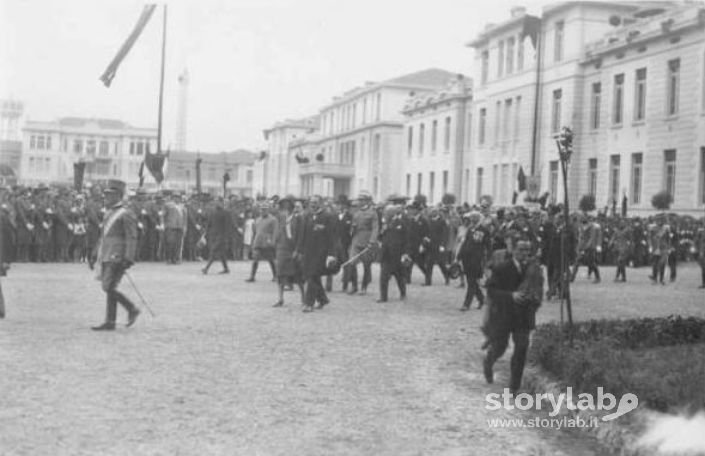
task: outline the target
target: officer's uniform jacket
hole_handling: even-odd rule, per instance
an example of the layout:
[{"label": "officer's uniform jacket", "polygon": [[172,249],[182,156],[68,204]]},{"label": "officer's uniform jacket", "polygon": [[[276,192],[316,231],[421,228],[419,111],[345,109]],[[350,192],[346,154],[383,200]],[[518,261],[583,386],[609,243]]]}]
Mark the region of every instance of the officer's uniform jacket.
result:
[{"label": "officer's uniform jacket", "polygon": [[97,249],[97,262],[101,263],[110,262],[120,262],[123,260],[134,262],[137,248],[137,220],[133,211],[121,203],[119,203],[107,211],[104,217],[100,240]]}]

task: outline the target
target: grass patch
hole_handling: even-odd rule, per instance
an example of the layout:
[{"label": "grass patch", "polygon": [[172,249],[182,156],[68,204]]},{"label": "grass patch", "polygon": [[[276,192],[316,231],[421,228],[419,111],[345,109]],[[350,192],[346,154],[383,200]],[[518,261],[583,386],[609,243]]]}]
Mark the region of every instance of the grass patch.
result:
[{"label": "grass patch", "polygon": [[632,320],[595,320],[576,324],[573,345],[569,345],[564,329],[554,323],[538,326],[530,352],[530,359],[566,386],[572,386],[576,391],[593,392],[600,386],[617,397],[629,392],[637,395],[641,405],[664,412],[693,411],[705,408],[705,320],[697,318],[668,317]]}]

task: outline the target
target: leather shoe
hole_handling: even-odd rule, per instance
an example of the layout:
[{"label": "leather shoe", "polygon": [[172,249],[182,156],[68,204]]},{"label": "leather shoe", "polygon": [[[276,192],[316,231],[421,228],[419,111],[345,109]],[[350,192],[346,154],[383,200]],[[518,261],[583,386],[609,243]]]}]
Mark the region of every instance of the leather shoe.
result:
[{"label": "leather shoe", "polygon": [[251,283],[255,281],[255,279],[251,277],[247,279],[246,278],[245,282]]},{"label": "leather shoe", "polygon": [[226,269],[221,271],[220,270],[219,274],[229,274],[230,272],[230,270],[228,269]]},{"label": "leather shoe", "polygon": [[208,270],[205,268],[204,267],[201,271],[203,275],[207,275],[208,274]]},{"label": "leather shoe", "polygon": [[385,303],[389,301],[386,299],[380,299],[382,298],[378,299],[377,298],[376,303]]},{"label": "leather shoe", "polygon": [[273,306],[274,307],[282,307],[284,303],[280,300],[281,301],[277,301]]},{"label": "leather shoe", "polygon": [[487,357],[486,356],[483,360],[483,371],[486,381],[489,385],[493,383],[493,371],[492,366],[491,366]]},{"label": "leather shoe", "polygon": [[127,327],[131,327],[136,321],[138,317],[141,312],[139,309],[136,308],[128,314],[128,318]]},{"label": "leather shoe", "polygon": [[92,330],[97,331],[110,331],[115,330],[115,325],[116,324],[107,322],[99,326],[95,326],[91,328]]},{"label": "leather shoe", "polygon": [[309,305],[305,305],[307,306],[304,306],[303,311],[304,313],[308,313],[313,312],[313,306]]}]

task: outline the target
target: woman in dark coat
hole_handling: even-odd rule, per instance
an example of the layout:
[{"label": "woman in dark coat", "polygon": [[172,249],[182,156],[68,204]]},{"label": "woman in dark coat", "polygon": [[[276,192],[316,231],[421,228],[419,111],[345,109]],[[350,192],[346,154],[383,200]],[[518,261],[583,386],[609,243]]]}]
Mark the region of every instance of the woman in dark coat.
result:
[{"label": "woman in dark coat", "polygon": [[296,246],[296,237],[300,231],[299,224],[301,219],[294,212],[294,202],[292,198],[284,198],[279,201],[279,213],[278,217],[277,230],[275,234],[275,248],[276,270],[278,281],[278,288],[279,298],[273,307],[281,307],[284,303],[284,288],[290,284],[296,284],[299,288],[301,295],[302,303],[304,291],[303,281],[299,262],[294,257],[294,253]]}]

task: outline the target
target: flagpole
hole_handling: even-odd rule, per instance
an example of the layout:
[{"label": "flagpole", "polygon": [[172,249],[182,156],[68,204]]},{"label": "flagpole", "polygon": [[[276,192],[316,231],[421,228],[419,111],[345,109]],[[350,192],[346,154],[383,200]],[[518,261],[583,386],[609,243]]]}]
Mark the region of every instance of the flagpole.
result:
[{"label": "flagpole", "polygon": [[161,145],[162,135],[162,122],[163,100],[164,79],[165,67],[166,32],[167,26],[167,5],[164,3],[163,20],[162,49],[161,54],[161,69],[158,104],[158,120],[157,143],[157,155],[162,153]]}]

